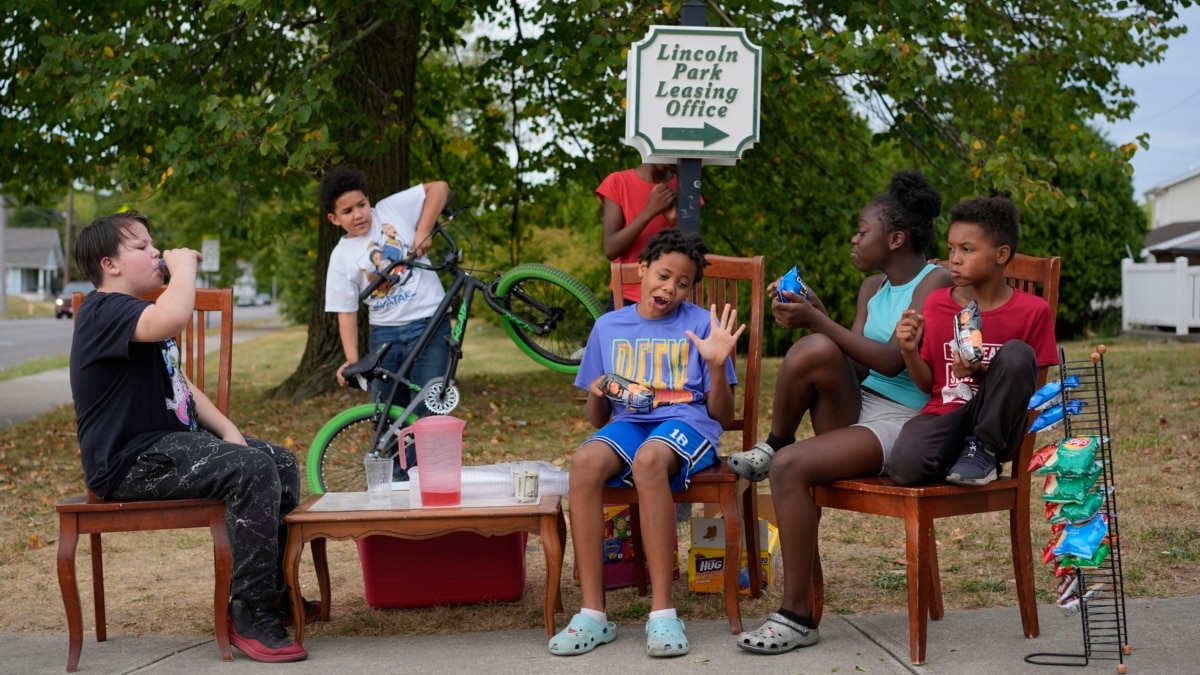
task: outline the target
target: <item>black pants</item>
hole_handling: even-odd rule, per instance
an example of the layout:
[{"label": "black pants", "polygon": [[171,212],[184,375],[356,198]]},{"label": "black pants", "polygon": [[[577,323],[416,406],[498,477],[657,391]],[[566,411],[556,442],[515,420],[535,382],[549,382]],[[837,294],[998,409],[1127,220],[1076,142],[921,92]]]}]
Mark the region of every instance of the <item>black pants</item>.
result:
[{"label": "black pants", "polygon": [[221,500],[226,504],[226,522],[233,562],[231,595],[254,607],[266,607],[285,591],[282,573],[282,559],[286,542],[286,529],[281,518],[297,506],[301,492],[298,462],[288,449],[246,436],[248,447],[226,442],[207,431],[168,433],[139,456],[124,480],[108,495],[109,499],[131,500],[209,498]]},{"label": "black pants", "polygon": [[920,485],[944,479],[961,454],[966,436],[974,436],[1002,462],[1010,460],[1018,448],[1027,430],[1027,405],[1037,385],[1038,368],[1034,349],[1022,341],[1012,340],[1004,344],[991,359],[985,380],[973,398],[961,407],[942,415],[920,414],[905,423],[884,466],[894,481],[901,485]]}]

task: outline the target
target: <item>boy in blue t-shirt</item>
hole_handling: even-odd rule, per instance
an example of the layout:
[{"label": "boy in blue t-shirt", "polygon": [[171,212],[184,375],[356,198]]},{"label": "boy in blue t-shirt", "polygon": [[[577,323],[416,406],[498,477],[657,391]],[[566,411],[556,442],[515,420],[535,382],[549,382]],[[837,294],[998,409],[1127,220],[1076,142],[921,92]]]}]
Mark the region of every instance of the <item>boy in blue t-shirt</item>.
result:
[{"label": "boy in blue t-shirt", "polygon": [[641,301],[600,317],[592,330],[575,384],[588,392],[585,414],[598,431],[576,451],[570,471],[571,523],[577,571],[582,592],[581,611],[548,644],[551,654],[580,655],[616,638],[616,626],[605,614],[602,566],[603,518],[601,491],[604,485],[637,488],[644,547],[653,591],[646,646],[649,656],[680,656],[690,649],[671,597],[676,515],[670,490],[686,490],[691,475],[715,463],[719,434],[734,416],[733,385],[737,383],[731,358],[744,325],[732,331],[737,311],[726,305],[719,318],[714,304],[708,312],[686,301],[701,278],[708,248],[697,234],[666,230],[651,239],[640,257]]}]

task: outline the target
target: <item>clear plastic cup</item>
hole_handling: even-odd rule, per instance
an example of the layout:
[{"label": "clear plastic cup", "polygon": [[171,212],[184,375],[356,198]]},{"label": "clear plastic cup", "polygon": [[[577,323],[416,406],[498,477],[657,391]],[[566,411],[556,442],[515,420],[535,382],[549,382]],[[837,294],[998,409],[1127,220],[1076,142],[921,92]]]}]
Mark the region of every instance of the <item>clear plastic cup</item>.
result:
[{"label": "clear plastic cup", "polygon": [[391,491],[393,459],[369,454],[363,458],[367,484],[367,492],[371,498],[387,498]]}]

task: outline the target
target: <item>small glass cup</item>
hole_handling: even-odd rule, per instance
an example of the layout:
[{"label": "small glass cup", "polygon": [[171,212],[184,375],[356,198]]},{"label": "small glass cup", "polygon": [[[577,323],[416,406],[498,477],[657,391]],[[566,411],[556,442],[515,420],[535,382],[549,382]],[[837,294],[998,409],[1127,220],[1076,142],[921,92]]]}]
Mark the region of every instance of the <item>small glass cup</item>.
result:
[{"label": "small glass cup", "polygon": [[369,454],[364,457],[364,465],[367,483],[367,492],[371,498],[387,498],[391,491],[393,462],[391,458],[381,457],[373,454]]},{"label": "small glass cup", "polygon": [[514,493],[517,503],[522,504],[536,503],[539,500],[538,471],[534,470],[517,470],[513,472],[514,489]]}]

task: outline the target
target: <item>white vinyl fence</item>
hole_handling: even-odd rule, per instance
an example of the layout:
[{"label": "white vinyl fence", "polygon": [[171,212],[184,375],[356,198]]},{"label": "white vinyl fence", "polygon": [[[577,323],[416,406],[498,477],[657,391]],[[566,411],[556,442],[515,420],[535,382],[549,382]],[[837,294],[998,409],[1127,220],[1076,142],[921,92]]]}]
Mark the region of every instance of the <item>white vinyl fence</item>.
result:
[{"label": "white vinyl fence", "polygon": [[1135,263],[1130,259],[1122,260],[1122,329],[1128,330],[1136,326],[1174,327],[1176,335],[1187,335],[1190,328],[1200,328],[1200,266],[1188,266],[1186,257],[1179,257],[1172,263]]}]

